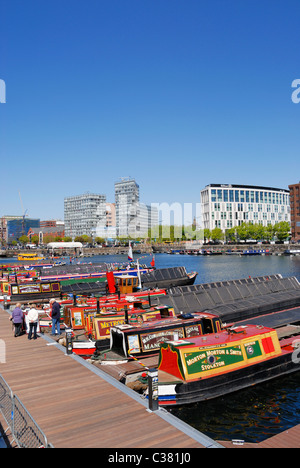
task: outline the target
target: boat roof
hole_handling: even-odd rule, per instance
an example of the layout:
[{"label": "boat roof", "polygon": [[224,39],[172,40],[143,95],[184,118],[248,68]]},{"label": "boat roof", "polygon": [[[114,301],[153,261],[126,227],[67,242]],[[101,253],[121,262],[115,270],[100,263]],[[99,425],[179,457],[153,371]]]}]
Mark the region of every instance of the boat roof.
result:
[{"label": "boat roof", "polygon": [[212,314],[206,313],[200,313],[198,314],[193,314],[193,317],[189,318],[182,318],[179,316],[174,317],[170,316],[164,319],[157,320],[144,322],[140,324],[121,324],[114,327],[124,332],[135,332],[139,331],[143,332],[153,328],[157,329],[165,327],[169,325],[176,326],[190,325],[203,318],[212,318],[216,317]]},{"label": "boat roof", "polygon": [[244,325],[242,326],[232,327],[228,329],[220,331],[219,333],[200,336],[194,337],[190,340],[167,341],[167,343],[181,348],[184,347],[190,347],[194,345],[197,348],[207,348],[230,344],[231,343],[238,342],[245,339],[272,332],[273,329],[265,327],[258,325]]}]

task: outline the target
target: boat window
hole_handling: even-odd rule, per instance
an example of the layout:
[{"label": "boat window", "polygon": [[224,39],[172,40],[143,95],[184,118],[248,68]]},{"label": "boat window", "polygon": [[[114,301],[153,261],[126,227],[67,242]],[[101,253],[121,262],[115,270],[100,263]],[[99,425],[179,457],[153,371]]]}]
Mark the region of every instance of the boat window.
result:
[{"label": "boat window", "polygon": [[111,338],[112,342],[111,346],[111,350],[123,356],[125,356],[123,344],[123,340],[124,336],[123,333],[119,333],[113,330],[111,332]]},{"label": "boat window", "polygon": [[169,313],[169,309],[167,308],[163,308],[165,309],[160,309],[160,313],[162,318],[164,317],[168,317],[170,315]]},{"label": "boat window", "polygon": [[211,319],[207,318],[203,318],[202,322],[203,324],[203,330],[204,334],[214,333],[213,332],[213,327]]}]

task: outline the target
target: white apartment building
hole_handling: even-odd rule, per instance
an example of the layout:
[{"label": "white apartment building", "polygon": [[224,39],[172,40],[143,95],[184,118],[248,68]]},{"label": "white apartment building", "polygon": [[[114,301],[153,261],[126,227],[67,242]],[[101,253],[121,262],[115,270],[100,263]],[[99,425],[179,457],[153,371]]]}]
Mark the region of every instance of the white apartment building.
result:
[{"label": "white apartment building", "polygon": [[86,194],[64,198],[64,211],[65,231],[65,235],[74,238],[83,235],[94,236],[97,231],[106,226],[106,196],[104,195],[86,193]]},{"label": "white apartment building", "polygon": [[124,237],[140,238],[147,237],[148,231],[151,227],[158,224],[158,212],[156,208],[140,203],[139,196],[139,186],[134,179],[124,178],[120,181],[115,183],[115,196],[116,216],[117,236]]},{"label": "white apartment building", "polygon": [[290,222],[290,211],[289,190],[255,186],[242,185],[210,184],[205,187],[201,192],[202,228],[212,230],[217,227],[222,229],[223,232],[231,228],[245,223],[260,224],[264,226],[273,225],[279,222],[284,221]]}]

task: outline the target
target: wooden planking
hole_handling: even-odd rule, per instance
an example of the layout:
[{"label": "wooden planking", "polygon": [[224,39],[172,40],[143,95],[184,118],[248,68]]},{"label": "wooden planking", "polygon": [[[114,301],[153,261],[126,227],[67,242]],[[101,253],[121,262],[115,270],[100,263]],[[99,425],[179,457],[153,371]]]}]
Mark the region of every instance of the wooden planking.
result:
[{"label": "wooden planking", "polygon": [[47,346],[47,342],[41,337],[36,340],[29,341],[26,335],[14,339],[7,312],[0,309],[0,337],[6,344],[6,364],[0,364],[0,373],[47,436],[48,440],[56,447],[83,448],[87,447],[148,448],[198,448],[203,446],[180,430],[154,413],[147,412],[144,406],[113,386],[71,357],[66,355],[55,346]]}]

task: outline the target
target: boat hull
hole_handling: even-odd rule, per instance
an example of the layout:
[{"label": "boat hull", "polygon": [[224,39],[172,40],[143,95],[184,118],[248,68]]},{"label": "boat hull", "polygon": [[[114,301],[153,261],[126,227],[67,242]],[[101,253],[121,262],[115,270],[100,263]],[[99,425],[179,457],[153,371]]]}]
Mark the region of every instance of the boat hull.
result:
[{"label": "boat hull", "polygon": [[296,362],[292,358],[292,353],[284,353],[282,355],[257,364],[228,373],[209,378],[186,383],[169,382],[168,384],[159,383],[159,406],[181,406],[212,399],[226,395],[270,380],[285,375],[295,372],[300,371],[300,362]]}]

